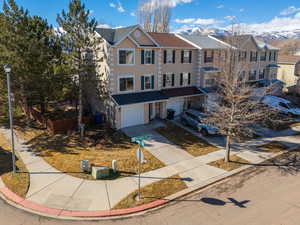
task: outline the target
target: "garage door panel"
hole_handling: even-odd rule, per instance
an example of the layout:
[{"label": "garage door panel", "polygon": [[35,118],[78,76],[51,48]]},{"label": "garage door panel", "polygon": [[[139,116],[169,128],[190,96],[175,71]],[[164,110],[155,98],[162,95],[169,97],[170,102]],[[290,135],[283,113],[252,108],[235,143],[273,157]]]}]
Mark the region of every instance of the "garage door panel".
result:
[{"label": "garage door panel", "polygon": [[123,128],[133,126],[140,125],[144,124],[145,121],[144,116],[144,105],[142,104],[138,104],[140,105],[134,105],[123,107],[121,109],[121,127]]}]

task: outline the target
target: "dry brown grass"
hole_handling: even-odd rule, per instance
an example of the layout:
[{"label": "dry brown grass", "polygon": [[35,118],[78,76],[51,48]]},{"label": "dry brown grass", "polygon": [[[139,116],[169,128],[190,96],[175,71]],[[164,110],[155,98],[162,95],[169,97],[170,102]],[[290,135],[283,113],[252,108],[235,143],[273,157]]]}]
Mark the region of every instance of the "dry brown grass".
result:
[{"label": "dry brown grass", "polygon": [[288,148],[289,147],[284,144],[280,142],[274,141],[269,143],[268,143],[258,147],[258,149],[269,152],[275,153],[284,151],[288,149]]},{"label": "dry brown grass", "polygon": [[113,209],[120,209],[131,208],[152,202],[156,200],[164,198],[180,191],[186,188],[188,188],[187,187],[183,180],[178,176],[173,176],[153,183],[149,185],[148,185],[141,189],[141,194],[142,198],[140,201],[136,201],[136,198],[138,194],[138,190],[135,191],[122,200],[116,205],[115,205]]},{"label": "dry brown grass", "polygon": [[182,128],[173,123],[169,122],[168,121],[166,127],[161,127],[155,130],[163,136],[189,153],[195,157],[203,155],[219,150],[217,147],[210,144],[204,140],[196,136]]},{"label": "dry brown grass", "polygon": [[0,134],[0,175],[2,179],[2,180],[7,187],[8,188],[18,195],[22,197],[25,197],[28,190],[30,181],[28,172],[25,165],[24,164],[18,155],[16,159],[16,164],[18,171],[16,174],[13,174],[12,169],[12,155],[10,149],[10,145],[8,141],[6,140],[2,134]]},{"label": "dry brown grass", "polygon": [[220,160],[209,163],[208,165],[216,167],[227,171],[231,171],[239,168],[243,166],[248,163],[249,163],[248,161],[241,158],[236,155],[234,155],[230,157],[230,162],[226,163],[224,159],[220,159]]},{"label": "dry brown grass", "polygon": [[[75,134],[69,136],[60,134],[56,135],[51,135],[45,131],[37,130],[29,128],[24,132],[19,129],[18,134],[24,138],[35,152],[51,165],[58,170],[79,178],[92,180],[93,179],[91,175],[80,172],[80,160],[88,160],[92,163],[100,164],[111,168],[111,164],[112,160],[117,160],[119,174],[108,179],[112,179],[121,176],[128,176],[136,173],[137,163],[135,152],[138,146],[132,143],[130,139],[126,135],[121,132],[113,130],[109,128],[102,128],[92,132],[90,136],[96,135],[97,142],[96,143],[87,138],[83,143],[79,141],[79,137]],[[143,172],[154,170],[165,166],[161,161],[156,158],[145,149],[143,150],[147,163],[142,165],[141,170]]]}]

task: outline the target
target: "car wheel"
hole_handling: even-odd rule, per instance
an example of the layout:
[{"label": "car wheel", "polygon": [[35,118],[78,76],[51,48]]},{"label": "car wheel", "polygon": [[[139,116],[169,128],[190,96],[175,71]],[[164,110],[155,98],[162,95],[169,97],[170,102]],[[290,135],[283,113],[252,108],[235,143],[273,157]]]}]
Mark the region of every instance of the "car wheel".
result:
[{"label": "car wheel", "polygon": [[204,136],[208,136],[209,134],[207,130],[206,129],[202,129],[201,132]]}]

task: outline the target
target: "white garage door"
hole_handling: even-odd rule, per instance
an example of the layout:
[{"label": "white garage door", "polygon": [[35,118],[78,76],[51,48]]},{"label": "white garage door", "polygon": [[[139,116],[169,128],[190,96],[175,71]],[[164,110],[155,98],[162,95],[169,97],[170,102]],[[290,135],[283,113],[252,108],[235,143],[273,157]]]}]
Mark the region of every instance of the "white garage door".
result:
[{"label": "white garage door", "polygon": [[142,104],[137,104],[139,105],[134,105],[123,107],[121,109],[121,128],[122,128],[139,125],[144,124],[144,105]]},{"label": "white garage door", "polygon": [[184,101],[182,100],[178,101],[168,101],[167,105],[167,109],[173,109],[175,112],[175,116],[177,116],[183,112],[184,105]]}]

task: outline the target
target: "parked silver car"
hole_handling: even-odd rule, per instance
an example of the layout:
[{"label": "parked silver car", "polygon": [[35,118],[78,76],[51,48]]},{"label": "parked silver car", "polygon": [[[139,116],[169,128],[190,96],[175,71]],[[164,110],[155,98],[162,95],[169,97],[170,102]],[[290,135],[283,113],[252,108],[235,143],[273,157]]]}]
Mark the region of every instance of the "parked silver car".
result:
[{"label": "parked silver car", "polygon": [[204,135],[217,135],[218,133],[218,129],[207,123],[203,122],[203,118],[207,117],[207,114],[202,113],[198,111],[191,109],[190,109],[186,111],[181,115],[181,122],[185,125],[191,126],[193,128],[200,132]]}]

